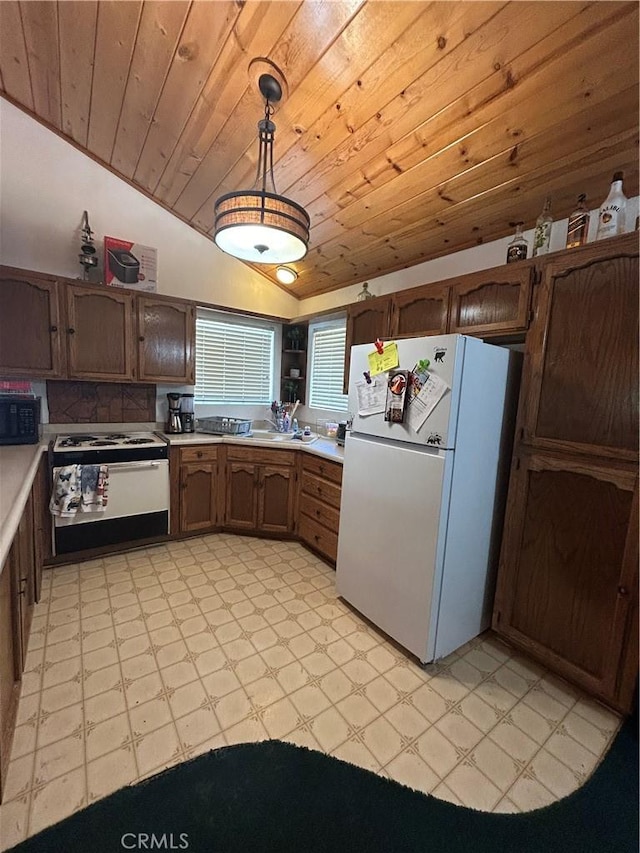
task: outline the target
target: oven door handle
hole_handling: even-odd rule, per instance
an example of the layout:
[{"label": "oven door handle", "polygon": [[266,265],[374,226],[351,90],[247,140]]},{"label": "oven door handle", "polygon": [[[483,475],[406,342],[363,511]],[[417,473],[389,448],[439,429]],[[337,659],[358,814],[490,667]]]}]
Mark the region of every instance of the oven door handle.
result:
[{"label": "oven door handle", "polygon": [[157,468],[162,464],[167,462],[167,460],[162,460],[158,461],[126,462],[107,464],[107,466],[111,472],[129,470],[136,470],[153,469]]}]

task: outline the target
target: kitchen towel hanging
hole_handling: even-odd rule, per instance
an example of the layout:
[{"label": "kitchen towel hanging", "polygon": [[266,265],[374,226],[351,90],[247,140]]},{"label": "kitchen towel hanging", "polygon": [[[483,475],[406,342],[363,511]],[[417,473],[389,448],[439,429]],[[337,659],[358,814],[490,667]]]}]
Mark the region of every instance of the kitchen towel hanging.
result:
[{"label": "kitchen towel hanging", "polygon": [[106,509],[108,497],[108,465],[69,465],[53,469],[53,489],[49,507],[52,515],[63,517],[72,517],[78,512],[102,512]]}]

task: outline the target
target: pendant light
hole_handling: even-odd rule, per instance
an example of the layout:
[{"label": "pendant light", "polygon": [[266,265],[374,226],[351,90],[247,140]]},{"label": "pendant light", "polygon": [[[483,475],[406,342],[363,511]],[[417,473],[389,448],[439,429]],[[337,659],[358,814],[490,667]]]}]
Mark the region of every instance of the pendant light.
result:
[{"label": "pendant light", "polygon": [[265,117],[258,122],[259,140],[259,155],[254,188],[228,193],[218,198],[215,204],[215,243],[221,250],[243,261],[268,264],[284,264],[299,260],[306,255],[308,246],[310,218],[303,207],[276,192],[273,174],[273,143],[276,125],[270,120],[274,110],[272,105],[279,102],[282,96],[282,89],[278,80],[270,74],[262,74],[257,84],[265,101]]}]

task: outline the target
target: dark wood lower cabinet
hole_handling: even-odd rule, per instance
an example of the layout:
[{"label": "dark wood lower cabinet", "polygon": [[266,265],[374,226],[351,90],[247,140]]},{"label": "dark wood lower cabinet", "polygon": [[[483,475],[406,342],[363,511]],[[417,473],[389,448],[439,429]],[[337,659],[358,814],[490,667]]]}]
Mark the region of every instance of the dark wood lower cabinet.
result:
[{"label": "dark wood lower cabinet", "polygon": [[41,529],[35,518],[40,508],[41,500],[37,477],[24,509],[22,516],[0,575],[0,802],[2,797],[12,742],[22,674],[27,651],[29,634],[41,568],[40,560],[44,550],[40,541]]},{"label": "dark wood lower cabinet", "polygon": [[216,526],[217,520],[216,502],[217,490],[217,465],[211,461],[200,463],[188,463],[181,466],[181,484],[182,490],[181,513],[181,530],[185,532],[206,530]]},{"label": "dark wood lower cabinet", "polygon": [[339,524],[339,513],[341,497],[342,465],[310,455],[302,457],[297,529],[299,539],[334,564],[337,558],[337,551]]},{"label": "dark wood lower cabinet", "polygon": [[226,502],[225,525],[237,529],[256,530],[258,526],[257,522],[258,474],[256,466],[250,463],[228,461],[226,471]]},{"label": "dark wood lower cabinet", "polygon": [[226,476],[226,497],[225,526],[231,529],[286,535],[291,534],[294,529],[295,487],[296,477],[295,466],[295,451],[275,451],[229,446],[227,453]]},{"label": "dark wood lower cabinet", "polygon": [[535,452],[520,452],[516,458],[509,495],[511,505],[504,536],[494,614],[493,627],[502,636],[553,669],[584,687],[587,691],[622,710],[629,710],[633,701],[637,672],[629,663],[629,658],[637,660],[637,633],[631,629],[637,618],[638,594],[638,480],[634,466],[597,463],[590,459]]}]

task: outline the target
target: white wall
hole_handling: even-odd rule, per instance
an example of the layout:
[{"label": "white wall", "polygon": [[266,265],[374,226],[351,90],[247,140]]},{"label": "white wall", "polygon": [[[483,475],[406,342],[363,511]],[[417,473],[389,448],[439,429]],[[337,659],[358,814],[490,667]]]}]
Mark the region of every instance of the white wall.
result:
[{"label": "white wall", "polygon": [[297,300],[240,262],[221,252],[212,242],[5,100],[0,98],[0,260],[6,265],[73,277],[83,277],[78,261],[81,219],[86,208],[102,258],[102,238],[107,235],[158,248],[158,292],[214,304],[284,317],[297,314]]}]

